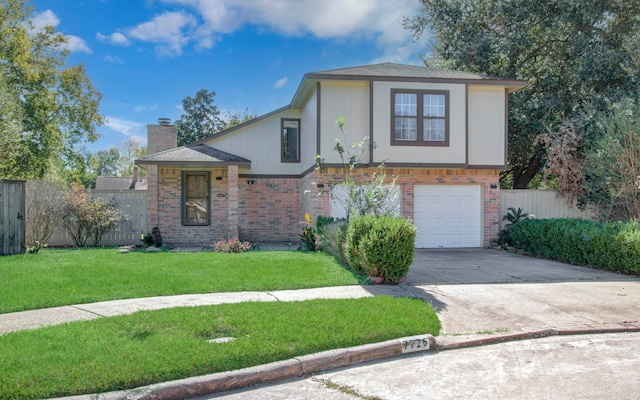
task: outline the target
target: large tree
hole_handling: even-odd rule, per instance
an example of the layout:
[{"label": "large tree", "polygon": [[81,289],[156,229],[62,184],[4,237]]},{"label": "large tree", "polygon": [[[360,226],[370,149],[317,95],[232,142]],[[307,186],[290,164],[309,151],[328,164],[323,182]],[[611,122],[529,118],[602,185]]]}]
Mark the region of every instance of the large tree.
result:
[{"label": "large tree", "polygon": [[528,81],[528,86],[510,96],[509,130],[509,170],[504,179],[515,188],[525,188],[542,169],[545,159],[545,149],[538,138],[549,130],[570,122],[579,128],[577,132],[586,144],[597,141],[604,132],[591,122],[600,114],[609,114],[612,102],[622,97],[637,97],[640,90],[640,70],[636,64],[640,24],[640,2],[634,0],[421,0],[422,8],[418,16],[405,20],[405,27],[419,37],[426,31],[430,39],[425,61],[427,65],[461,70]]},{"label": "large tree", "polygon": [[[4,77],[5,84],[14,100],[18,102],[18,111],[14,123],[20,127],[19,139],[10,160],[2,163],[3,175],[16,178],[41,178],[50,173],[55,165],[66,165],[66,160],[78,156],[80,145],[86,141],[94,141],[99,137],[95,130],[104,121],[98,110],[101,94],[93,87],[82,65],[68,66],[65,61],[70,51],[65,49],[66,39],[62,34],[55,32],[53,27],[36,28],[29,19],[33,12],[25,0],[0,0],[0,76]],[[16,145],[15,137],[0,135],[0,147]]]},{"label": "large tree", "polygon": [[11,177],[13,172],[16,168],[18,158],[20,154],[19,150],[22,144],[22,114],[19,98],[6,84],[1,70],[0,72],[0,177]]},{"label": "large tree", "polygon": [[200,89],[193,98],[189,96],[185,97],[182,101],[183,114],[175,123],[178,133],[178,146],[186,145],[217,133],[223,129],[225,124],[221,116],[220,112],[214,104],[215,92],[204,89]]}]

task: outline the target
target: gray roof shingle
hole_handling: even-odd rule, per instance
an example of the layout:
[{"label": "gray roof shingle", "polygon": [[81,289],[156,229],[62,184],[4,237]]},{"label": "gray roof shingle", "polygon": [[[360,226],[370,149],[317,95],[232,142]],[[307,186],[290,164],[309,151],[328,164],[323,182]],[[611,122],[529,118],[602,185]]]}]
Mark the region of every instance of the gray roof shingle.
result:
[{"label": "gray roof shingle", "polygon": [[249,167],[251,161],[242,157],[216,149],[207,145],[201,144],[190,146],[184,146],[160,152],[144,158],[136,160],[136,164],[161,164],[182,165],[186,164],[193,165],[235,165]]},{"label": "gray roof shingle", "polygon": [[511,80],[507,79],[460,71],[435,69],[422,66],[399,64],[386,62],[378,64],[366,65],[353,67],[319,71],[306,74],[309,76],[339,76],[362,77],[372,77],[430,79],[448,79],[471,80]]}]

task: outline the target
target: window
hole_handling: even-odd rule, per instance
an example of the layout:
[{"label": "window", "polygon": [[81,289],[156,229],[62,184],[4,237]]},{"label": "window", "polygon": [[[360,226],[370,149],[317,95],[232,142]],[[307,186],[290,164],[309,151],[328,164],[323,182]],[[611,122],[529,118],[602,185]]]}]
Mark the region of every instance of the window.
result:
[{"label": "window", "polygon": [[449,118],[448,101],[449,93],[445,91],[426,91],[392,90],[391,145],[433,145],[448,146],[449,142],[448,128],[449,124]]},{"label": "window", "polygon": [[281,162],[300,162],[300,119],[283,119],[281,121],[281,129],[282,133],[281,142]]},{"label": "window", "polygon": [[210,217],[209,186],[209,172],[182,172],[182,225],[209,225]]}]

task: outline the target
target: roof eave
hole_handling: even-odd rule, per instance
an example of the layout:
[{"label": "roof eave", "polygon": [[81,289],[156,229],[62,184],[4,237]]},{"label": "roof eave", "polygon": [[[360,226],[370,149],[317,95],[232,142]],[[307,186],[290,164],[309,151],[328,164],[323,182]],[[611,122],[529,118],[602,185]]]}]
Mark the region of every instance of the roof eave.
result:
[{"label": "roof eave", "polygon": [[195,162],[183,161],[164,161],[142,160],[136,160],[133,162],[137,165],[154,165],[170,167],[208,168],[217,167],[237,166],[241,168],[246,168],[250,169],[251,165],[250,161],[231,162],[229,161],[199,161]]}]

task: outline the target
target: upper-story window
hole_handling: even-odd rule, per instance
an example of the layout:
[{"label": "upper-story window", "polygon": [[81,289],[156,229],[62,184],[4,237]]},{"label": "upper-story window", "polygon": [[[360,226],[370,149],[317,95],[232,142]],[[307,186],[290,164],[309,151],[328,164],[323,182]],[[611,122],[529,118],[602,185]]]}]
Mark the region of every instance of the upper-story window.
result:
[{"label": "upper-story window", "polygon": [[392,101],[391,112],[391,145],[421,145],[448,146],[449,142],[449,91],[423,91],[398,89],[391,92]]},{"label": "upper-story window", "polygon": [[300,119],[293,119],[283,118],[281,121],[281,129],[282,133],[281,138],[281,162],[300,162]]}]

